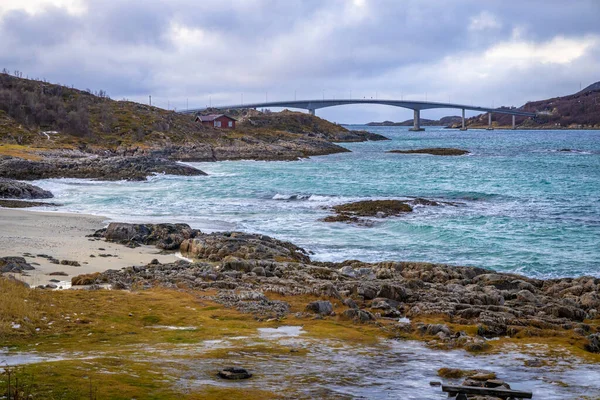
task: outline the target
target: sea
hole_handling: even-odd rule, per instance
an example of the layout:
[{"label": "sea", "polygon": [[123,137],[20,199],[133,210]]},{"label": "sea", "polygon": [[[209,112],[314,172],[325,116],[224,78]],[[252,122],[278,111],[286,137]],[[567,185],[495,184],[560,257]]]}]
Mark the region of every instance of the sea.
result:
[{"label": "sea", "polygon": [[[206,172],[207,176],[183,177],[158,174],[143,182],[112,182],[72,179],[47,179],[34,183],[55,193],[53,201],[63,205],[54,211],[103,215],[114,221],[131,222],[182,222],[204,231],[244,231],[264,234],[299,245],[309,251],[312,259],[320,261],[341,261],[351,259],[373,262],[386,260],[431,262],[482,267],[540,278],[589,275],[600,277],[600,131],[574,130],[474,130],[463,131],[432,127],[420,132],[410,132],[407,127],[377,127],[349,124],[348,129],[361,129],[384,135],[392,140],[340,144],[352,152],[307,158],[296,161],[230,161],[189,164]],[[380,199],[410,199],[417,197],[444,202],[441,206],[417,206],[412,213],[384,219],[374,219],[369,226],[322,222],[323,218],[332,214],[331,206],[354,201]],[[426,148],[447,147],[466,149],[472,153],[464,156],[438,156],[422,154],[392,154],[388,150]]]}]

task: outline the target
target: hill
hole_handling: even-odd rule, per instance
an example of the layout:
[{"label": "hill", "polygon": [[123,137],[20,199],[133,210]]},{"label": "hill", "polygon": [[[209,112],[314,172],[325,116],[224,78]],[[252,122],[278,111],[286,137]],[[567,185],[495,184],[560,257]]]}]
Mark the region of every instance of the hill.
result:
[{"label": "hill", "polygon": [[307,114],[289,112],[264,114],[254,110],[241,111],[236,115],[244,117],[236,130],[222,130],[204,126],[194,121],[194,117],[134,102],[112,100],[102,91],[94,93],[41,81],[25,79],[1,72],[0,77],[0,154],[32,158],[50,155],[86,156],[90,154],[111,155],[150,155],[189,161],[209,161],[231,159],[287,160],[302,157],[348,151],[332,142],[368,140],[376,138],[364,133],[355,133],[340,126]]},{"label": "hill", "polygon": [[[517,128],[524,129],[600,129],[600,82],[597,82],[574,94],[543,100],[529,102],[519,108],[524,111],[540,113],[535,118],[516,117]],[[475,128],[480,127],[487,127],[488,121],[488,114],[482,114],[465,120],[467,127]],[[492,114],[493,127],[511,127],[513,118],[509,115],[499,114]],[[452,126],[457,128],[460,126],[460,122]]]}]

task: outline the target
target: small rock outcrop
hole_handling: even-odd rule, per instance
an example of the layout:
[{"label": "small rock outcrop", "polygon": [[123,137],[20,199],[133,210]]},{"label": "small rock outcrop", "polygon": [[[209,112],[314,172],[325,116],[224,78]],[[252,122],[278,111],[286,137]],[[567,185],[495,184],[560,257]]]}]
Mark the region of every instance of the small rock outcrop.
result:
[{"label": "small rock outcrop", "polygon": [[33,266],[26,262],[25,258],[21,257],[14,257],[8,256],[10,257],[0,257],[0,273],[5,273],[9,272],[16,273],[20,273],[24,271],[36,269]]},{"label": "small rock outcrop", "polygon": [[47,191],[37,186],[22,182],[17,181],[12,179],[0,178],[0,198],[21,199],[41,199],[52,198],[53,194],[49,191]]},{"label": "small rock outcrop", "polygon": [[463,155],[470,154],[470,152],[466,150],[453,148],[426,148],[422,149],[402,150],[394,150],[388,151],[388,153],[407,154],[426,154],[442,156],[458,156]]},{"label": "small rock outcrop", "polygon": [[206,175],[203,171],[170,160],[148,156],[130,157],[94,157],[79,159],[60,158],[48,160],[34,161],[11,157],[0,158],[0,177],[12,179],[31,180],[55,178],[73,178],[111,180],[126,180],[137,181],[144,180],[149,176],[156,173],[160,173],[189,176]]},{"label": "small rock outcrop", "polygon": [[183,241],[195,237],[201,233],[199,230],[193,229],[188,224],[141,224],[119,223],[110,223],[108,227],[95,232],[92,236],[97,237],[102,237],[109,241],[115,242],[131,246],[143,245],[154,245],[158,248],[166,250],[177,250]]},{"label": "small rock outcrop", "polygon": [[326,217],[321,220],[325,222],[340,222],[355,223],[363,225],[371,225],[370,221],[359,217],[368,217],[385,218],[391,216],[395,216],[410,212],[413,210],[411,206],[407,201],[395,200],[367,200],[337,205],[332,208],[336,215]]},{"label": "small rock outcrop", "polygon": [[309,262],[310,260],[305,250],[288,242],[283,242],[265,235],[243,233],[241,232],[224,232],[220,233],[205,234],[183,241],[180,248],[181,252],[190,255],[195,258],[216,261],[222,260],[229,256],[245,260],[253,259],[258,260]]}]

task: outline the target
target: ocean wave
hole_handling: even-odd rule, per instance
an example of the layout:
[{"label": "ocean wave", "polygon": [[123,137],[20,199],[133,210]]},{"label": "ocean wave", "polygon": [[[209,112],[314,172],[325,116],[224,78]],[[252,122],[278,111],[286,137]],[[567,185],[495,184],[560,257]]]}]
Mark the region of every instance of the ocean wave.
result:
[{"label": "ocean wave", "polygon": [[270,199],[274,200],[295,201],[306,201],[321,202],[325,202],[330,201],[336,197],[332,196],[328,196],[311,194],[285,194],[277,193]]}]

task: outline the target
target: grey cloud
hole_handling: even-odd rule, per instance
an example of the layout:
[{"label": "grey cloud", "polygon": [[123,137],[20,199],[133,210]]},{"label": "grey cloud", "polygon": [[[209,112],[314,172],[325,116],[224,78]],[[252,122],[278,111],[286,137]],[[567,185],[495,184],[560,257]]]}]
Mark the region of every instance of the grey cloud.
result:
[{"label": "grey cloud", "polygon": [[[321,97],[324,89],[326,97],[348,97],[351,90],[354,97],[387,96],[411,96],[431,99],[475,102],[518,105],[530,99],[557,95],[559,90],[569,91],[576,80],[600,80],[598,47],[592,49],[574,65],[537,65],[531,68],[500,69],[498,75],[472,79],[467,85],[443,67],[445,59],[467,57],[478,63],[477,56],[498,43],[509,42],[516,28],[524,41],[536,43],[546,42],[559,35],[571,38],[600,34],[596,19],[600,13],[600,4],[596,0],[572,2],[532,0],[514,4],[495,0],[483,2],[474,0],[444,1],[390,0],[368,1],[364,14],[344,14],[351,2],[346,0],[318,1],[243,0],[226,2],[215,0],[132,1],[90,0],[86,14],[74,16],[61,9],[52,9],[32,16],[15,10],[0,17],[0,67],[23,70],[27,74],[86,88],[107,90],[112,97],[144,99],[151,94],[181,108],[188,99],[202,106],[208,103],[209,96],[217,103],[240,102],[242,92],[246,101],[263,101],[268,90],[270,99],[297,97]],[[347,122],[388,115],[393,120],[404,114],[398,109],[357,107],[323,110],[323,115]],[[200,29],[205,36],[184,46],[172,40],[171,30],[174,25]],[[483,13],[493,16],[498,22],[492,29],[470,30],[470,21]],[[553,85],[547,85],[548,77],[552,77]]]}]

